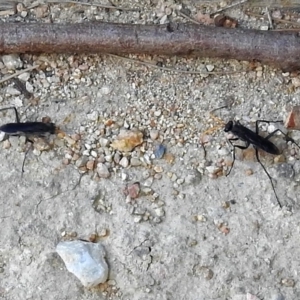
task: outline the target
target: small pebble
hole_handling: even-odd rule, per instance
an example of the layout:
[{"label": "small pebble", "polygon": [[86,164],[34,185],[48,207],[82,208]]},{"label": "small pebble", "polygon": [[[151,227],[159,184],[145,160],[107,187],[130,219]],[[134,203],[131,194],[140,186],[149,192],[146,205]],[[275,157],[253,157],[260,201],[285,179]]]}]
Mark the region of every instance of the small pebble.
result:
[{"label": "small pebble", "polygon": [[285,278],[284,280],[283,278],[281,282],[283,286],[290,287],[294,287],[295,285],[295,281],[293,279],[289,278]]},{"label": "small pebble", "polygon": [[285,156],[281,154],[282,155],[278,155],[274,158],[274,162],[277,163],[282,163],[286,161],[286,160]]},{"label": "small pebble", "polygon": [[174,155],[170,153],[167,153],[163,156],[166,161],[170,164],[172,164],[174,162],[175,158],[175,156]]},{"label": "small pebble", "polygon": [[128,158],[124,156],[119,162],[119,163],[123,168],[127,168],[129,166],[129,162]]},{"label": "small pebble", "polygon": [[154,178],[152,177],[147,178],[144,182],[143,185],[147,187],[151,187],[153,183]]},{"label": "small pebble", "polygon": [[166,147],[164,145],[160,144],[158,145],[157,145],[154,151],[155,158],[160,159],[163,157],[166,151]]},{"label": "small pebble", "polygon": [[7,95],[16,96],[20,95],[21,93],[20,91],[15,88],[11,86],[9,86],[5,89],[7,90],[5,91]]},{"label": "small pebble", "polygon": [[3,144],[3,148],[5,149],[9,149],[11,146],[11,144],[9,140],[8,139],[4,141]]},{"label": "small pebble", "polygon": [[149,170],[146,170],[142,172],[142,178],[145,179],[149,178],[151,174]]},{"label": "small pebble", "polygon": [[160,166],[154,166],[154,168],[153,168],[156,173],[162,173],[163,172],[163,168]]},{"label": "small pebble", "polygon": [[70,164],[70,160],[66,158],[63,158],[62,163],[64,165],[69,165]]},{"label": "small pebble", "polygon": [[215,68],[214,65],[206,65],[206,68],[208,72],[212,72],[214,69]]},{"label": "small pebble", "polygon": [[253,170],[252,169],[248,169],[245,171],[245,175],[249,176],[253,174]]},{"label": "small pebble", "polygon": [[178,182],[176,183],[180,185],[183,184],[185,180],[183,179],[185,178],[180,178],[175,182]]},{"label": "small pebble", "polygon": [[129,177],[128,174],[122,172],[121,175],[121,177],[122,181],[126,181]]},{"label": "small pebble", "polygon": [[132,151],[135,147],[143,143],[143,133],[139,131],[122,130],[116,139],[112,142],[110,146],[113,148],[122,152],[128,152]]},{"label": "small pebble", "polygon": [[296,89],[298,87],[300,87],[300,78],[299,77],[295,77],[291,79],[291,81],[294,87],[295,85]]},{"label": "small pebble", "polygon": [[64,137],[64,138],[68,144],[72,146],[73,145],[77,142],[76,141],[72,139],[72,138],[67,135]]},{"label": "small pebble", "polygon": [[5,133],[5,132],[0,131],[0,141],[2,142],[4,139],[6,134]]},{"label": "small pebble", "polygon": [[141,221],[143,217],[139,215],[137,216],[135,216],[133,220],[136,224],[137,223],[141,222]]},{"label": "small pebble", "polygon": [[110,173],[106,165],[102,163],[98,163],[97,166],[97,172],[100,178],[106,178],[110,177]]},{"label": "small pebble", "polygon": [[161,208],[158,208],[154,210],[157,216],[161,217],[164,216],[165,212],[163,208],[159,207]]},{"label": "small pebble", "polygon": [[111,87],[107,86],[103,86],[100,90],[100,91],[103,95],[107,95],[111,93],[112,90]]},{"label": "small pebble", "polygon": [[15,54],[10,54],[8,55],[4,55],[2,56],[2,60],[7,69],[12,70],[14,70],[19,69],[23,67],[23,63],[20,58],[19,55]]},{"label": "small pebble", "polygon": [[269,30],[269,26],[267,25],[262,25],[261,27],[260,25],[260,30],[264,31],[268,31]]},{"label": "small pebble", "polygon": [[96,163],[92,160],[89,160],[86,164],[86,168],[89,170],[93,170],[94,168],[94,163]]},{"label": "small pebble", "polygon": [[90,153],[92,157],[93,156],[94,158],[98,158],[96,157],[98,156],[96,151],[92,150]]},{"label": "small pebble", "polygon": [[86,118],[92,121],[97,121],[99,116],[99,113],[97,111],[93,111],[92,113],[85,115],[88,117]]},{"label": "small pebble", "polygon": [[152,140],[156,140],[157,139],[159,135],[159,131],[157,130],[150,130],[150,137]]},{"label": "small pebble", "polygon": [[140,185],[137,181],[136,183],[130,184],[127,185],[124,191],[125,195],[129,195],[131,199],[135,199],[139,196],[140,190]]},{"label": "small pebble", "polygon": [[87,156],[83,156],[81,157],[77,160],[76,160],[75,165],[77,168],[78,166],[78,168],[86,165],[88,161],[88,157]]},{"label": "small pebble", "polygon": [[141,165],[142,163],[138,158],[132,157],[131,160],[131,166],[136,167]]},{"label": "small pebble", "polygon": [[207,218],[206,217],[202,215],[198,215],[197,218],[198,221],[201,222],[206,222],[207,220]]},{"label": "small pebble", "polygon": [[159,117],[161,114],[162,113],[161,110],[158,110],[154,112],[154,116]]},{"label": "small pebble", "polygon": [[162,174],[161,173],[157,173],[154,175],[154,179],[158,179],[158,180],[162,178]]},{"label": "small pebble", "polygon": [[99,142],[102,147],[107,147],[109,143],[109,140],[104,138],[100,138]]}]

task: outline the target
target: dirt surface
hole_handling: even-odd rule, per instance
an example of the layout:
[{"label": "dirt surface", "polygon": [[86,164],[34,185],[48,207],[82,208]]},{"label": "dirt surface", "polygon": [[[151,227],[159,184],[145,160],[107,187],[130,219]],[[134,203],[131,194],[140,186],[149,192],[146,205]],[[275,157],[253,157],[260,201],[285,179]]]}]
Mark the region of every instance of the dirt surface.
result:
[{"label": "dirt surface", "polygon": [[[39,66],[18,76],[30,96],[15,82],[9,80],[2,83],[0,97],[1,107],[17,106],[22,122],[40,120],[47,115],[62,131],[43,140],[36,140],[25,161],[25,171],[22,176],[21,168],[25,149],[25,137],[1,138],[0,151],[1,208],[0,215],[0,298],[8,300],[25,299],[185,299],[189,300],[208,299],[300,299],[298,276],[300,261],[299,232],[300,228],[299,182],[300,178],[299,149],[294,145],[286,143],[279,134],[272,140],[284,153],[279,157],[261,153],[261,159],[274,180],[275,189],[283,208],[279,207],[269,179],[256,159],[253,150],[239,151],[230,176],[225,176],[232,164],[231,147],[223,130],[224,122],[234,119],[253,129],[257,120],[281,120],[285,118],[291,106],[299,104],[299,77],[258,63],[171,57],[129,56],[130,60],[108,55],[41,55],[4,56],[0,65],[2,78],[35,65]],[[140,1],[114,1],[117,6],[140,10],[119,10],[88,5],[62,4],[34,5],[28,1],[18,6],[16,12],[4,14],[2,20],[8,22],[85,22],[98,20],[114,22],[165,23],[171,20],[187,22],[177,11],[182,10],[191,17],[217,10],[220,6],[197,5],[194,1],[179,4],[175,1],[146,1],[142,8]],[[78,239],[94,239],[104,245],[110,270],[108,282],[92,289],[85,289],[66,267],[54,249],[60,240]],[[144,141],[129,152],[116,150],[112,146],[124,128],[127,132],[141,133]],[[255,28],[269,25],[268,20],[248,16],[241,5],[225,12],[237,20],[240,26]],[[297,20],[295,11],[283,12],[274,9],[270,12],[284,19],[289,12],[289,20]],[[1,112],[1,124],[12,122],[15,117],[12,111]],[[175,71],[138,64],[135,59],[170,68]],[[158,145],[163,145],[167,150],[163,158],[157,158]],[[137,198],[125,194],[128,189],[141,189]],[[290,134],[297,142],[300,138],[300,133],[295,131]],[[199,74],[182,73],[178,70],[199,71]],[[261,129],[270,132],[275,128],[271,125]],[[218,71],[224,74],[204,74],[208,71]],[[214,109],[225,105],[226,107],[209,114]],[[257,8],[252,13],[262,12]]]}]

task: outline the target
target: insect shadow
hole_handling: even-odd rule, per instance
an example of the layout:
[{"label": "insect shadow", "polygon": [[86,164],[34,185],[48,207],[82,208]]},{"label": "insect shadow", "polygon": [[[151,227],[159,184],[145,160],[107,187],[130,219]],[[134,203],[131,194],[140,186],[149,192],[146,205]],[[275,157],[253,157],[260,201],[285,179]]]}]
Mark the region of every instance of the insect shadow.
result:
[{"label": "insect shadow", "polygon": [[[272,178],[267,171],[265,167],[260,160],[258,153],[258,148],[270,154],[279,155],[280,151],[277,146],[270,141],[270,138],[279,132],[285,137],[286,142],[291,142],[295,144],[299,148],[300,148],[298,144],[294,140],[281,130],[277,129],[265,137],[259,136],[259,123],[268,123],[266,124],[275,123],[283,123],[283,121],[276,121],[256,120],[256,128],[255,132],[244,126],[238,121],[230,121],[225,125],[224,132],[230,132],[236,136],[236,138],[227,139],[233,147],[233,162],[230,169],[226,175],[227,176],[229,175],[234,165],[235,159],[235,148],[246,149],[252,144],[255,150],[256,159],[262,167],[264,171],[268,177],[270,181],[277,201],[279,206],[282,207],[276,192],[275,189]],[[236,141],[239,140],[246,142],[244,146],[234,144],[233,141]]]},{"label": "insect shadow", "polygon": [[[55,134],[57,128],[54,123],[34,122],[20,122],[18,111],[15,107],[9,107],[0,109],[0,111],[10,110],[10,109],[14,110],[16,119],[15,123],[8,123],[0,126],[0,131],[1,131],[8,135],[15,136],[26,136],[25,144],[28,142],[33,144],[33,141],[28,137],[32,136],[39,137],[44,137],[50,134]],[[23,175],[25,161],[29,148],[25,153],[22,165],[22,173]]]}]

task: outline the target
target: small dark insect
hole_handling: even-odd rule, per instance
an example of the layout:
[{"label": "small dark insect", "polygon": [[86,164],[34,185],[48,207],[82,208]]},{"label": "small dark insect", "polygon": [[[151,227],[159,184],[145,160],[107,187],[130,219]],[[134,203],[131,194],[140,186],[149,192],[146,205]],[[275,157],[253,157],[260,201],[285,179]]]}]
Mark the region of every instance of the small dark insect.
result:
[{"label": "small dark insect", "polygon": [[[9,108],[4,108],[0,109],[0,111],[2,111],[12,109],[14,110],[16,118],[16,122],[14,123],[8,123],[1,126],[0,127],[0,131],[4,132],[8,135],[20,136],[24,136],[27,138],[26,139],[25,143],[29,142],[33,145],[33,141],[28,138],[28,136],[34,136],[41,137],[45,136],[49,134],[55,134],[56,130],[56,127],[54,123],[32,122],[20,122],[19,116],[16,108],[14,107],[7,107]],[[25,152],[25,154],[22,166],[22,174],[24,171],[24,165],[27,153],[28,153],[29,149]]]},{"label": "small dark insect", "polygon": [[[256,130],[255,132],[242,125],[239,121],[234,122],[230,121],[225,125],[224,132],[231,132],[237,137],[229,140],[229,141],[233,147],[233,163],[229,171],[226,175],[227,176],[229,175],[233,167],[235,160],[235,148],[246,149],[252,144],[255,150],[257,160],[260,164],[264,170],[270,180],[277,201],[279,206],[282,207],[275,190],[273,182],[271,177],[264,166],[260,161],[258,153],[258,149],[261,149],[266,152],[271,154],[278,155],[280,154],[280,150],[269,140],[275,133],[280,132],[284,135],[286,141],[289,142],[289,141],[293,143],[300,148],[298,144],[290,137],[279,129],[277,129],[265,137],[259,136],[259,126],[258,128],[259,123],[282,123],[282,121],[273,121],[257,120],[256,123]],[[245,142],[245,146],[235,145],[231,142],[237,140],[241,140]]]}]

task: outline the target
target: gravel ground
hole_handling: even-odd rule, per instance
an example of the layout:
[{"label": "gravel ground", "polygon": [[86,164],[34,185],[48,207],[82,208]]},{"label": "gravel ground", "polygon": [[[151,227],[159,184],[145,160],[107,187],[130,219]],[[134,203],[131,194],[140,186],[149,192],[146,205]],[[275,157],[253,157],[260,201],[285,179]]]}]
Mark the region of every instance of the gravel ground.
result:
[{"label": "gravel ground", "polygon": [[[132,55],[126,59],[109,55],[40,55],[3,56],[0,65],[2,78],[38,64],[38,67],[23,73],[15,81],[9,80],[2,83],[0,97],[1,107],[16,106],[23,122],[40,120],[47,115],[60,128],[59,134],[43,139],[36,139],[32,148],[28,153],[23,176],[21,170],[26,145],[24,137],[0,137],[1,202],[0,223],[0,299],[190,299],[262,299],[279,300],[300,298],[298,275],[300,264],[299,236],[300,226],[299,184],[300,178],[299,149],[294,145],[286,144],[279,134],[273,140],[284,153],[276,157],[260,152],[263,162],[273,179],[278,198],[283,207],[279,207],[269,179],[255,159],[253,148],[237,152],[237,159],[229,177],[224,176],[232,164],[231,148],[226,139],[231,136],[223,132],[224,122],[234,119],[253,129],[257,119],[280,120],[285,118],[291,106],[299,103],[299,77],[256,63],[217,60],[137,56]],[[146,1],[141,11],[124,11],[85,5],[66,4],[36,5],[25,1],[16,12],[1,16],[4,21],[72,22],[95,21],[150,23],[164,24],[170,20],[186,22],[175,10],[182,9],[192,17],[207,12],[216,10],[218,6],[205,6],[186,1],[179,5],[176,1]],[[104,245],[110,270],[108,281],[96,288],[86,290],[68,270],[54,249],[60,240],[87,239],[99,241]],[[267,20],[248,16],[238,7],[228,11],[228,15],[237,19],[241,27],[259,28],[269,25]],[[190,74],[142,65],[133,60],[140,60],[176,70],[199,71],[203,74]],[[114,1],[117,6],[133,9],[140,7],[140,1]],[[1,112],[1,124],[12,122],[15,117],[12,111]],[[300,138],[300,132],[294,131],[291,135],[297,142]],[[274,125],[262,127],[262,131],[273,131]],[[205,71],[218,71],[224,74],[208,75]],[[224,105],[228,106],[210,114],[209,112]]]}]

